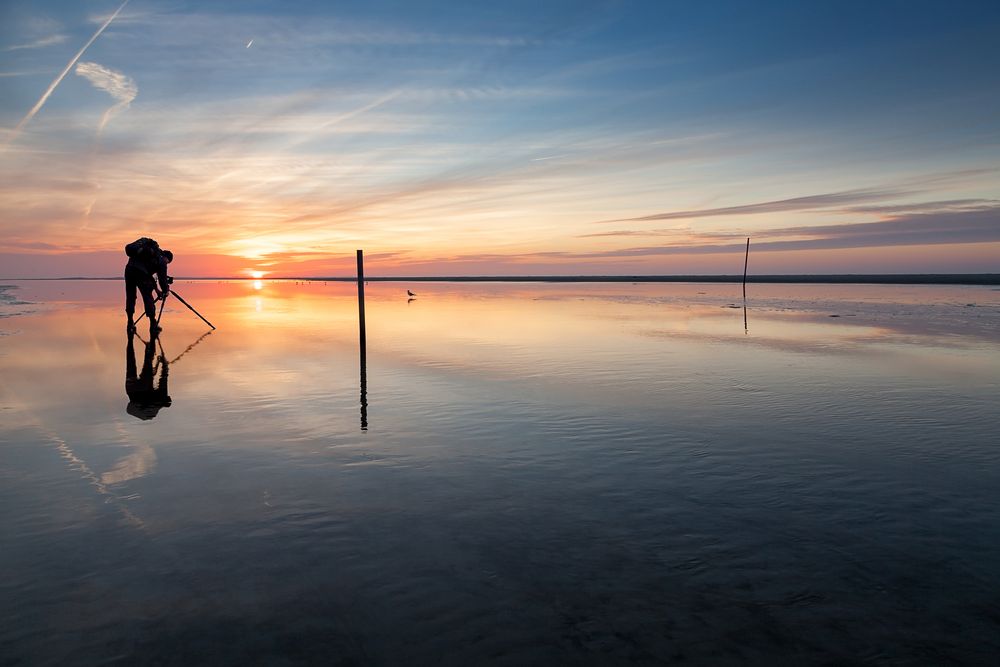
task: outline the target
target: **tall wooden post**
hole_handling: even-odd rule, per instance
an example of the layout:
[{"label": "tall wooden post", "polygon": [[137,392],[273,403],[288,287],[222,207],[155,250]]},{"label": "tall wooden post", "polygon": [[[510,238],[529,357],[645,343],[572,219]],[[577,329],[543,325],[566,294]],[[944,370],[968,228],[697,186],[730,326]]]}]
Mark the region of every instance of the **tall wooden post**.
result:
[{"label": "tall wooden post", "polygon": [[362,431],[367,431],[368,424],[367,415],[367,409],[368,405],[367,398],[366,355],[366,337],[363,260],[363,250],[357,249],[357,272],[359,316],[359,351],[360,373],[360,422]]},{"label": "tall wooden post", "polygon": [[363,348],[365,344],[365,308],[364,283],[363,250],[357,249],[357,283],[359,311],[359,330],[361,343]]}]

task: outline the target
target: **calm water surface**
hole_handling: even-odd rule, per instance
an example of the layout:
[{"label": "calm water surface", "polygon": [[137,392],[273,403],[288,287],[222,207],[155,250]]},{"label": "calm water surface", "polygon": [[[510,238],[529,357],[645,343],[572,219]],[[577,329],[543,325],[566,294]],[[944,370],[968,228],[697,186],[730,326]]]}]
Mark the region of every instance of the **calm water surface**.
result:
[{"label": "calm water surface", "polygon": [[370,284],[367,289],[367,348],[362,368],[355,293],[350,285],[288,282],[176,283],[182,296],[219,327],[213,332],[177,301],[168,303],[160,345],[128,344],[118,282],[6,282],[0,298],[0,665],[176,664],[511,665],[595,664],[994,664],[1000,649],[1000,291],[990,288],[915,286],[753,285],[746,314],[735,285]]}]

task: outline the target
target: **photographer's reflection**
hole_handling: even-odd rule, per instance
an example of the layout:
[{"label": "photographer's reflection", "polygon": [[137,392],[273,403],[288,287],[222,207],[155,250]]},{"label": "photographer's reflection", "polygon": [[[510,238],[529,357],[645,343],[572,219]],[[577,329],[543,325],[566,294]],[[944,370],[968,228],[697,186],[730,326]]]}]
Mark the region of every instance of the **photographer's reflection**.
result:
[{"label": "photographer's reflection", "polygon": [[153,419],[158,413],[160,409],[171,405],[171,399],[168,393],[168,362],[161,353],[154,367],[156,352],[156,338],[144,343],[145,348],[141,373],[137,373],[134,345],[135,332],[131,331],[128,335],[126,354],[126,370],[125,389],[129,399],[126,410],[128,414],[143,420]]}]

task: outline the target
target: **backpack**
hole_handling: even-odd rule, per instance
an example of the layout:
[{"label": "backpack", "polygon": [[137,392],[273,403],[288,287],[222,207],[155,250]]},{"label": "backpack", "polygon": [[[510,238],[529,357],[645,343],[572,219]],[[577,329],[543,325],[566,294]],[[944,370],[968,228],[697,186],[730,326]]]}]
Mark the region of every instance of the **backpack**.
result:
[{"label": "backpack", "polygon": [[156,241],[147,237],[141,237],[125,246],[125,252],[128,257],[133,258],[149,258],[154,257],[159,253],[160,249]]}]

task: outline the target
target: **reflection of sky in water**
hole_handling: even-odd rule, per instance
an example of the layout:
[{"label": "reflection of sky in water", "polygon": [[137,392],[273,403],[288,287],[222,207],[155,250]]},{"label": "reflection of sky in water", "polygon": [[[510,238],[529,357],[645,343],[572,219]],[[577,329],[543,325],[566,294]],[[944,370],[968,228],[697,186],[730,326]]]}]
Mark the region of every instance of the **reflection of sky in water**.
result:
[{"label": "reflection of sky in water", "polygon": [[[0,467],[5,479],[1,519],[10,537],[0,562],[15,583],[0,611],[5,640],[20,653],[65,658],[83,617],[91,619],[93,661],[105,658],[125,631],[164,651],[193,627],[213,627],[214,641],[268,654],[237,627],[271,627],[260,635],[278,642],[286,623],[300,628],[302,642],[315,648],[322,633],[301,629],[359,614],[350,639],[329,639],[340,654],[362,658],[359,640],[389,663],[449,654],[473,664],[492,654],[474,638],[494,634],[522,662],[563,662],[608,656],[579,638],[591,636],[614,656],[668,657],[680,647],[695,660],[786,654],[856,658],[883,641],[917,662],[931,655],[978,658],[970,638],[989,636],[988,592],[1000,584],[1000,550],[996,405],[1000,396],[1000,292],[986,287],[752,285],[745,330],[738,285],[476,284],[420,283],[409,301],[403,284],[371,282],[366,288],[368,430],[361,430],[357,302],[353,284],[256,281],[176,283],[180,294],[219,328],[214,333],[177,301],[168,302],[159,352],[169,363],[171,405],[145,422],[126,414],[124,317],[118,282],[22,282],[10,293],[34,310],[0,319],[0,439]],[[47,643],[40,617],[61,617],[64,630]],[[678,628],[663,640],[663,618]],[[136,617],[155,619],[155,629],[137,624]]]}]

